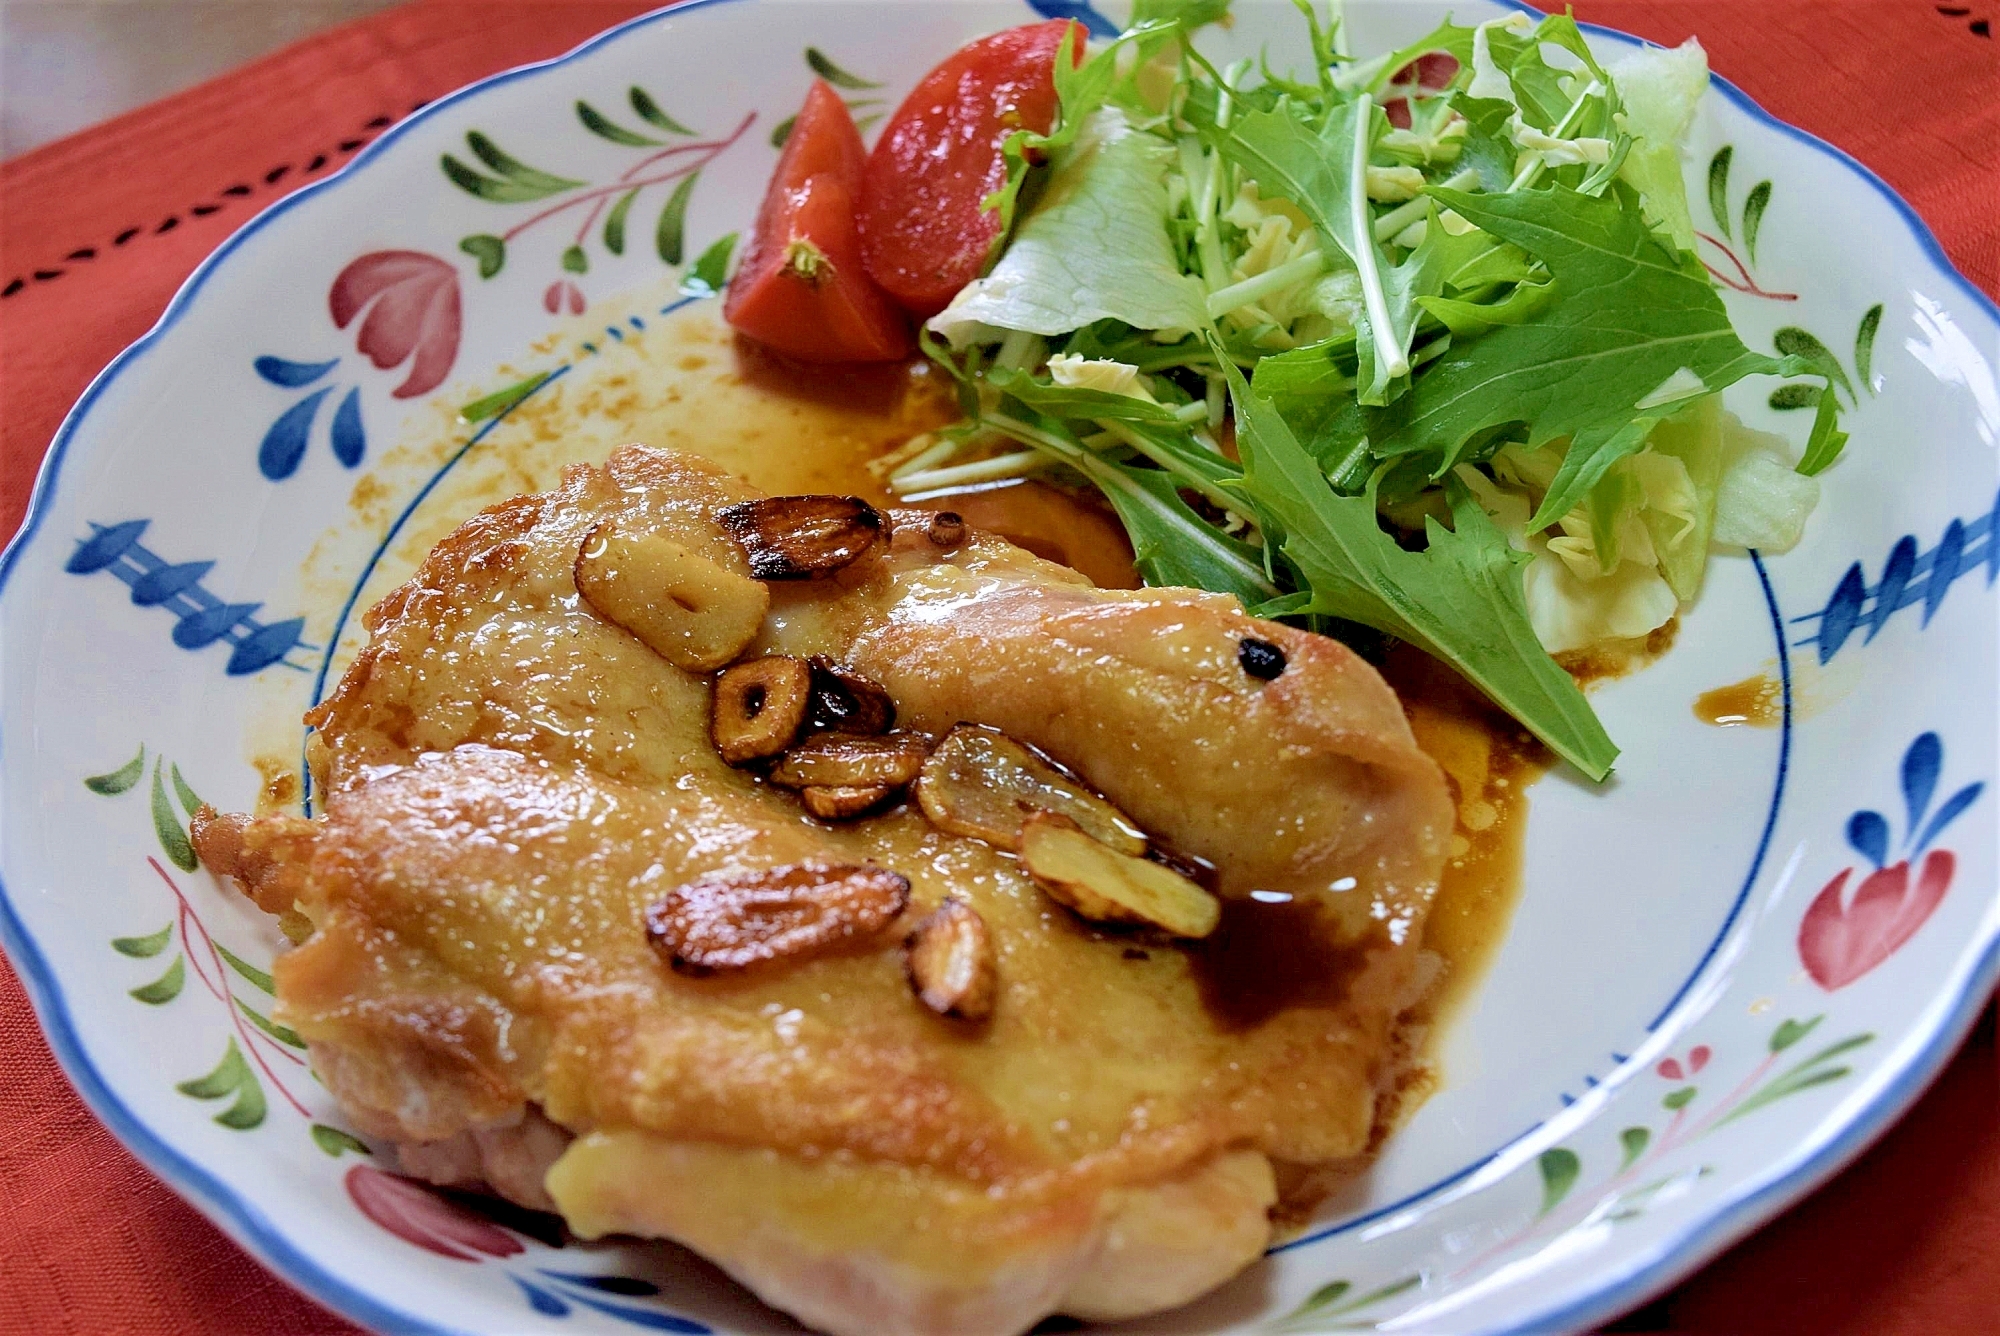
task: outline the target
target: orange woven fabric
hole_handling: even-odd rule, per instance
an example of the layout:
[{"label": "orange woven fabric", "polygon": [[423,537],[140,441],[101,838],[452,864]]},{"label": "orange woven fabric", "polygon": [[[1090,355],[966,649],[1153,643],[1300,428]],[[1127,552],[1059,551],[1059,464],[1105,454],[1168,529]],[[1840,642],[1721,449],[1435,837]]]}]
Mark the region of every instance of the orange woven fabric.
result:
[{"label": "orange woven fabric", "polygon": [[[65,411],[101,367],[150,326],[189,270],[261,207],[338,167],[385,127],[454,87],[507,67],[554,55],[650,5],[621,0],[425,0],[323,34],[207,84],[0,165],[0,493],[0,533],[17,526],[41,458]],[[1615,1329],[1845,1336],[1935,1336],[1992,1331],[2000,1303],[2000,1083],[1991,1020],[1912,1116],[1835,1183]],[[336,1333],[354,1330],[265,1272],[133,1160],[83,1108],[53,1062],[16,979],[0,964],[0,1332],[56,1336]],[[2000,290],[2000,68],[1988,18],[2000,18],[1997,0],[1580,0],[1578,16],[1670,43],[1698,33],[1715,67],[1775,114],[1846,148],[1890,182],[1927,220],[1956,264],[1989,294]]]}]

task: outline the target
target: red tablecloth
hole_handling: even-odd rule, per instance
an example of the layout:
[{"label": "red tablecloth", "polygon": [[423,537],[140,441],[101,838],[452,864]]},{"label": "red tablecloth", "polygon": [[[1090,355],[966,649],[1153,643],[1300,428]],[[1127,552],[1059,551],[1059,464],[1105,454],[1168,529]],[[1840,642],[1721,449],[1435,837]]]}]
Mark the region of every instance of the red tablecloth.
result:
[{"label": "red tablecloth", "polygon": [[[427,0],[331,31],[210,83],[0,165],[0,533],[16,527],[42,454],[67,408],[108,359],[147,329],[191,268],[261,207],[338,167],[389,124],[450,89],[510,65],[554,55],[649,5],[624,0]],[[1913,1115],[1835,1183],[1668,1295],[1618,1324],[1618,1330],[1930,1336],[2000,1330],[2000,1088],[1991,1018]],[[2000,290],[2000,70],[1990,26],[2000,0],[1578,0],[1579,15],[1671,44],[1698,33],[1716,67],[1777,115],[1846,148],[1888,180],[1928,221],[1957,265],[1990,294]],[[263,1271],[136,1163],[83,1108],[53,1063],[15,978],[0,964],[0,1331],[28,1333],[289,1333],[352,1331]]]}]

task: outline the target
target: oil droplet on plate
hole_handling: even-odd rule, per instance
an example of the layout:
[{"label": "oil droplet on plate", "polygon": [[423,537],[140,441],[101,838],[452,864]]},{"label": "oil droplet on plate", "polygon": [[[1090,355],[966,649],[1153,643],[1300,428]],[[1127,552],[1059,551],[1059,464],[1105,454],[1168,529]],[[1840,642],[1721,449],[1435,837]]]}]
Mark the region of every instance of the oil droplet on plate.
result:
[{"label": "oil droplet on plate", "polygon": [[1747,726],[1776,727],[1783,719],[1783,693],[1781,683],[1767,674],[1758,674],[1744,680],[1704,692],[1694,701],[1693,712],[1702,722],[1721,727]]}]

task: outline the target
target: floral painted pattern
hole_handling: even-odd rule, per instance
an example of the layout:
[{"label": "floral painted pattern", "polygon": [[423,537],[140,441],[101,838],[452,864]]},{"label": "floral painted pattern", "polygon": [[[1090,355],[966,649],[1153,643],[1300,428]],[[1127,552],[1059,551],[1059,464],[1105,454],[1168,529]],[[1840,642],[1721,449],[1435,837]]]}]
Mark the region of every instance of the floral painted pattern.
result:
[{"label": "floral painted pattern", "polygon": [[[1931,811],[1943,763],[1943,744],[1936,733],[1926,732],[1913,741],[1901,764],[1901,785],[1907,810],[1902,858],[1890,865],[1892,834],[1889,820],[1873,810],[1856,811],[1845,829],[1848,843],[1874,867],[1849,894],[1847,887],[1855,869],[1842,869],[1811,902],[1799,926],[1798,943],[1800,958],[1814,982],[1829,993],[1848,986],[1876,968],[1907,943],[1931,916],[1951,887],[1957,860],[1950,850],[1930,848],[1942,832],[1982,795],[1983,782],[1968,783]],[[1922,859],[1913,876],[1912,859]]]}]

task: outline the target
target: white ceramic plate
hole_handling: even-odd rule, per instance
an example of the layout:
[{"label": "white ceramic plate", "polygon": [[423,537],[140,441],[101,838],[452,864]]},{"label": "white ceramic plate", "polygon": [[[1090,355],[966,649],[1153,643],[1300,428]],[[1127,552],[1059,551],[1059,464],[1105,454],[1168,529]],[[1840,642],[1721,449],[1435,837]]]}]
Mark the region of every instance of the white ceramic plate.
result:
[{"label": "white ceramic plate", "polygon": [[[649,321],[680,302],[654,240],[669,200],[679,199],[682,258],[748,222],[774,158],[769,131],[804,95],[811,47],[891,100],[962,39],[1035,16],[1019,3],[775,3],[714,0],[628,23],[561,60],[488,79],[393,129],[342,173],[267,210],[205,263],[152,331],[95,382],[54,441],[26,527],[5,556],[0,659],[0,933],[71,1079],[135,1153],[253,1252],[317,1299],[368,1325],[395,1331],[780,1330],[788,1327],[703,1266],[665,1248],[552,1246],[375,1170],[267,1010],[271,927],[194,865],[182,830],[195,793],[244,808],[261,782],[246,757],[290,727],[355,648],[357,611],[483,494],[513,418],[489,415],[444,452],[392,448],[483,393],[548,372],[535,394],[580,393],[648,351]],[[1889,1125],[1948,1057],[2000,974],[1995,822],[1996,349],[1996,309],[1951,270],[1917,218],[1857,163],[1768,117],[1718,80],[1696,127],[1688,168],[1704,252],[1749,343],[1829,348],[1847,376],[1853,440],[1801,547],[1780,559],[1722,558],[1669,656],[1596,697],[1625,758],[1604,791],[1555,775],[1534,790],[1524,901],[1477,1002],[1444,1042],[1444,1087],[1312,1231],[1195,1308],[1140,1324],[1147,1331],[1399,1329],[1459,1332],[1582,1327],[1646,1298],[1823,1180]],[[1715,729],[1694,719],[1693,696],[1763,670],[1783,680],[1782,727]],[[1356,49],[1383,49],[1433,26],[1444,4],[1353,3]],[[1221,46],[1295,43],[1291,8],[1250,5]],[[1728,400],[1752,424],[1803,436],[1805,422],[1746,382]],[[606,245],[610,211],[635,188],[621,255]],[[1103,22],[1082,5],[1045,0],[1033,9]],[[1500,8],[1461,1],[1460,22]]]}]

